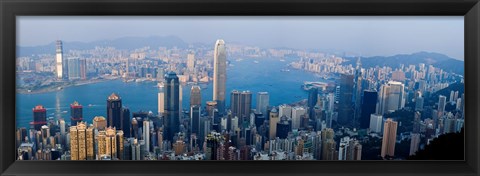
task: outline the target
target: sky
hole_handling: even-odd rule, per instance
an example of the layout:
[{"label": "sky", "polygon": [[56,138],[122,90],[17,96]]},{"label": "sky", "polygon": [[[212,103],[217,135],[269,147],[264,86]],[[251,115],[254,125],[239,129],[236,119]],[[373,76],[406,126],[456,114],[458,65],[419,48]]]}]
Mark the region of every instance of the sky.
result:
[{"label": "sky", "polygon": [[288,17],[278,16],[249,16],[245,17],[219,16],[135,16],[128,17],[120,16],[17,16],[17,46],[31,46],[46,45],[58,39],[68,42],[78,41],[87,42],[131,36],[165,36],[174,35],[189,43],[199,42],[213,45],[217,39],[224,39],[227,45],[231,42],[257,46],[265,48],[284,47],[299,49],[313,49],[331,52],[344,52],[360,56],[389,56],[397,54],[407,54],[422,51],[441,53],[459,60],[464,60],[464,16],[458,16],[329,16],[292,16]]}]

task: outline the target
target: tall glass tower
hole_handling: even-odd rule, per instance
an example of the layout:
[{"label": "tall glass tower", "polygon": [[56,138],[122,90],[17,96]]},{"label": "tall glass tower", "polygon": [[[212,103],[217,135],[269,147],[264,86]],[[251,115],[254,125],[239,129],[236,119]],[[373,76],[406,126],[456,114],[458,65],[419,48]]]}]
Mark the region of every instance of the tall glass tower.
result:
[{"label": "tall glass tower", "polygon": [[164,94],[164,129],[166,129],[165,136],[167,140],[173,141],[173,136],[174,138],[175,133],[179,132],[180,120],[179,108],[180,102],[179,95],[180,97],[179,86],[179,79],[175,72],[169,72],[165,75]]},{"label": "tall glass tower", "polygon": [[226,83],[226,53],[225,42],[221,39],[220,39],[216,41],[216,42],[214,50],[214,65],[213,86],[213,100],[217,102],[217,108],[220,114],[224,114],[225,110],[225,105]]}]

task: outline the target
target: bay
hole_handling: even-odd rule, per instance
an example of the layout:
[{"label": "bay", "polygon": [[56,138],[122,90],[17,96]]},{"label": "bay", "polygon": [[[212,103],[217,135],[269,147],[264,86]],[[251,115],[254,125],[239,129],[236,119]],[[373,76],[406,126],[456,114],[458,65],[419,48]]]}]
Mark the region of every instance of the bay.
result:
[{"label": "bay", "polygon": [[[144,111],[151,111],[156,114],[158,110],[158,89],[155,82],[144,82],[138,83],[132,82],[126,83],[120,80],[109,81],[65,88],[61,90],[53,92],[33,94],[16,94],[16,121],[17,127],[24,127],[29,128],[28,124],[33,118],[32,108],[37,105],[43,105],[47,110],[47,117],[62,118],[66,119],[67,124],[70,122],[70,104],[76,100],[83,105],[84,120],[91,124],[95,116],[106,116],[106,100],[109,95],[114,92],[121,96],[123,105],[129,108],[131,112]],[[300,87],[306,81],[325,81],[321,78],[316,76],[312,73],[292,69],[287,72],[281,72],[292,59],[286,58],[284,62],[277,58],[260,58],[254,59],[232,60],[227,69],[227,90],[226,105],[229,106],[230,98],[230,92],[233,90],[249,90],[253,94],[252,108],[255,108],[257,92],[265,91],[269,93],[270,97],[270,106],[276,106],[286,103],[292,103],[307,98],[308,93]],[[213,88],[213,82],[202,86],[202,107],[204,107],[206,101],[212,100]],[[191,85],[182,85],[183,99],[183,109],[188,108]]]}]

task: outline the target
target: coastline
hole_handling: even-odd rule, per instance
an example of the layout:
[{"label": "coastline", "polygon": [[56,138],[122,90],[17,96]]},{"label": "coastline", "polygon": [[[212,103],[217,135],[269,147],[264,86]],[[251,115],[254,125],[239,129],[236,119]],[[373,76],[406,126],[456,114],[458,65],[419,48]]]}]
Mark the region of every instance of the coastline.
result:
[{"label": "coastline", "polygon": [[[55,92],[60,91],[66,88],[71,87],[98,83],[112,81],[119,79],[121,78],[110,78],[108,79],[102,78],[100,79],[90,79],[92,80],[79,81],[58,86],[59,85],[53,85],[43,88],[35,90],[31,90],[30,92],[26,89],[16,89],[16,93],[19,94],[37,94]],[[61,89],[58,89],[58,87],[61,87]]]}]

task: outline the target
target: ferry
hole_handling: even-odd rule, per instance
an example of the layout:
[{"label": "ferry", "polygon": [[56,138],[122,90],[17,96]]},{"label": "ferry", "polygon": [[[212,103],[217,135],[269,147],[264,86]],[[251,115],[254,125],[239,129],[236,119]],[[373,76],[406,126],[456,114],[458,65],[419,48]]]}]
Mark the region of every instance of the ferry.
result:
[{"label": "ferry", "polygon": [[279,71],[284,72],[290,72],[290,70],[285,68],[286,69],[282,69]]},{"label": "ferry", "polygon": [[255,60],[256,61],[252,61],[257,64],[259,63],[259,62]]}]

